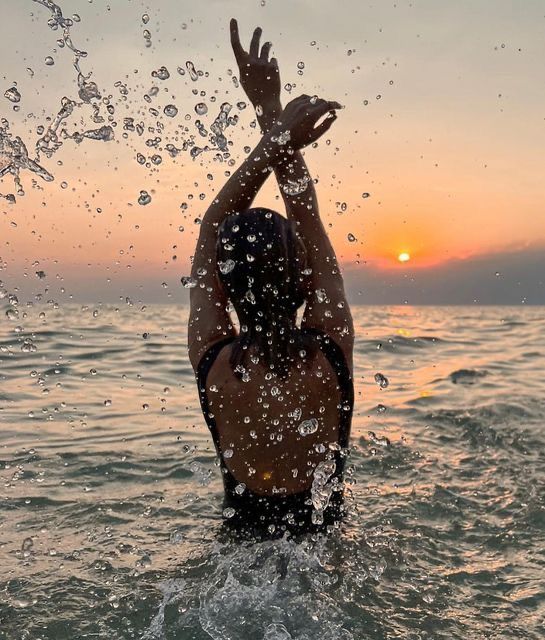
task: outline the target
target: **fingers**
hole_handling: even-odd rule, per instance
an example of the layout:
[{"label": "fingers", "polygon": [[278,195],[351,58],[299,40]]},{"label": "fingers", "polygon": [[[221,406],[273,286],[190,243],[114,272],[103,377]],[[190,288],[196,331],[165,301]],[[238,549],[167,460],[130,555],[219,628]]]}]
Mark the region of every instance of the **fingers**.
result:
[{"label": "fingers", "polygon": [[311,97],[307,94],[302,94],[295,98],[292,102],[308,102],[310,101],[313,106],[318,106],[322,108],[327,106],[326,110],[343,109],[342,105],[336,101],[327,101],[323,99],[316,96]]},{"label": "fingers", "polygon": [[310,112],[318,119],[327,113],[328,111],[332,111],[336,109],[341,109],[342,105],[335,101],[329,101],[318,99],[313,105],[313,110]]},{"label": "fingers", "polygon": [[334,113],[330,113],[320,124],[313,129],[309,136],[309,144],[319,139],[323,134],[327,132],[337,118],[337,115]]},{"label": "fingers", "polygon": [[230,27],[231,43],[237,63],[245,54],[245,52],[241,44],[239,34],[238,28],[238,24],[236,19],[232,18],[230,22]]},{"label": "fingers", "polygon": [[262,30],[260,27],[256,27],[253,34],[250,46],[249,52],[250,56],[257,58],[259,57],[259,46]]},{"label": "fingers", "polygon": [[263,61],[267,62],[268,60],[269,53],[272,46],[272,42],[265,42],[261,50],[260,59]]}]

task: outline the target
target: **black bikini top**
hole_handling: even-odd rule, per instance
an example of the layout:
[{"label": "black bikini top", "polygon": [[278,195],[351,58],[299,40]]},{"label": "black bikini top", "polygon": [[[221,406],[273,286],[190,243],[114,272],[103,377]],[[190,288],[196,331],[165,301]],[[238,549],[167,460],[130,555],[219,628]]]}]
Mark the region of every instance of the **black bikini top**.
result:
[{"label": "black bikini top", "polygon": [[[336,467],[335,476],[341,478],[344,467],[345,457],[342,450],[348,447],[354,400],[353,380],[342,350],[327,334],[315,329],[306,328],[301,330],[304,334],[314,336],[319,347],[330,363],[336,374],[341,397],[339,408],[339,435],[338,444],[342,451],[334,451]],[[198,366],[196,375],[201,406],[204,417],[213,439],[220,461],[224,483],[226,497],[234,499],[238,504],[244,495],[246,502],[252,499],[251,492],[247,488],[241,497],[235,492],[235,488],[239,483],[226,466],[222,456],[216,422],[214,416],[210,413],[206,384],[208,375],[220,351],[228,344],[236,340],[236,336],[231,336],[214,344],[205,352]],[[253,493],[253,501],[262,499]],[[308,490],[303,494],[308,495]]]}]

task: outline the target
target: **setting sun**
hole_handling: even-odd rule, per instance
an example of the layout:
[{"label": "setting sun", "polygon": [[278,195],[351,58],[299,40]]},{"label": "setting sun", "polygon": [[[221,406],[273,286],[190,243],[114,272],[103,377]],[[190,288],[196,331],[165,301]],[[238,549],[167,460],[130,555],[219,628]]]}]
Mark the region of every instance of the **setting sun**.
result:
[{"label": "setting sun", "polygon": [[403,252],[398,255],[398,260],[401,262],[406,262],[410,260],[410,254],[406,252]]}]

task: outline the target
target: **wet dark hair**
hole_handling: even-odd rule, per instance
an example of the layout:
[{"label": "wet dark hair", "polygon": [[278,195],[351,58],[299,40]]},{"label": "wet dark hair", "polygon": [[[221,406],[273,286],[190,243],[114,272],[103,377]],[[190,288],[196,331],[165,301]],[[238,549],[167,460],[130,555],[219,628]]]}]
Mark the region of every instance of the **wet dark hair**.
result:
[{"label": "wet dark hair", "polygon": [[296,360],[301,359],[300,350],[308,351],[307,342],[296,325],[296,313],[305,301],[304,278],[303,272],[306,264],[306,251],[293,223],[276,212],[266,208],[252,208],[239,213],[229,215],[223,222],[218,231],[216,250],[218,275],[228,297],[234,306],[241,327],[240,334],[233,347],[230,363],[236,373],[242,376],[247,366],[250,345],[255,345],[261,360],[281,377],[286,377],[289,370]]}]

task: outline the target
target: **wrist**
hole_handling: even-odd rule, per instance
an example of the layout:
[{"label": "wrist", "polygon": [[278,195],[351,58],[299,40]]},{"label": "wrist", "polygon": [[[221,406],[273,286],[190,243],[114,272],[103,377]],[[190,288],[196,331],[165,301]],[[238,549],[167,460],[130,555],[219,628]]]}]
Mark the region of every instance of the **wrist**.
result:
[{"label": "wrist", "polygon": [[266,114],[265,113],[257,118],[260,128],[263,133],[267,133],[273,128],[276,123],[278,118],[278,114],[274,113]]},{"label": "wrist", "polygon": [[260,99],[257,99],[254,103],[254,109],[260,106],[264,114],[274,113],[278,113],[282,111],[282,107],[281,102],[279,97],[271,97],[263,95]]},{"label": "wrist", "polygon": [[272,98],[268,98],[255,103],[254,106],[258,120],[260,123],[273,123],[278,118],[282,111],[282,106],[279,99]]}]

